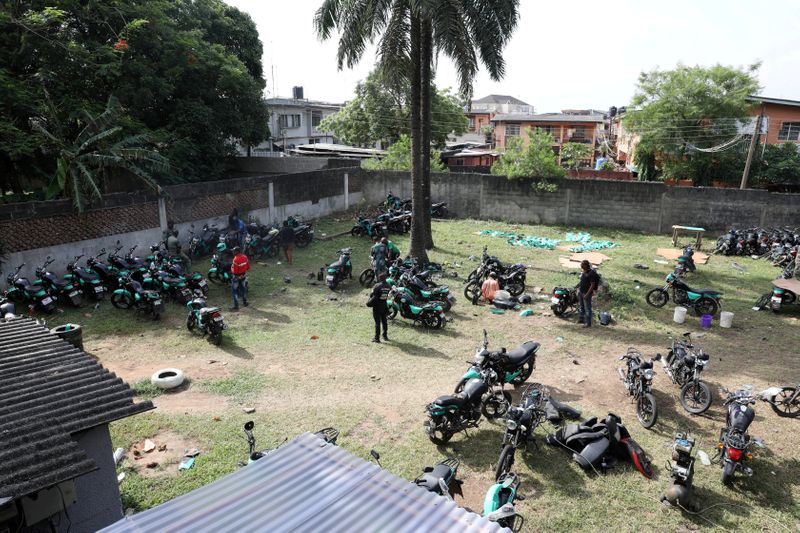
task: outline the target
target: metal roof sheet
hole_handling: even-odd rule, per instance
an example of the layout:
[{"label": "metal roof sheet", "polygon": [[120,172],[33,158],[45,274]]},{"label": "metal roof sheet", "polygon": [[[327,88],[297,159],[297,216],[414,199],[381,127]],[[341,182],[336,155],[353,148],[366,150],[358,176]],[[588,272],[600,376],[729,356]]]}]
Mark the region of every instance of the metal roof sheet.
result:
[{"label": "metal roof sheet", "polygon": [[603,117],[599,115],[580,115],[560,114],[556,113],[550,114],[517,114],[511,113],[509,114],[498,114],[492,120],[492,122],[539,122],[543,123],[550,122],[564,122],[587,123],[604,123]]},{"label": "metal roof sheet", "polygon": [[519,105],[530,106],[525,102],[524,102],[519,99],[509,95],[503,95],[492,94],[472,101],[472,103],[483,104],[504,104],[508,103],[514,105]]},{"label": "metal roof sheet", "polygon": [[15,499],[95,470],[97,466],[71,438],[71,434],[151,409],[151,401],[133,403],[133,392],[127,384],[99,364],[95,359],[51,333],[45,326],[30,318],[0,319],[0,444],[0,498]]},{"label": "metal roof sheet", "polygon": [[378,531],[407,532],[492,532],[504,530],[495,523],[459,507],[453,500],[433,494],[325,441],[315,434],[305,433],[275,450],[263,458],[216,481],[149,510],[125,518],[101,531],[106,533],[172,531],[212,532],[233,531],[239,533],[262,531],[345,532]]}]

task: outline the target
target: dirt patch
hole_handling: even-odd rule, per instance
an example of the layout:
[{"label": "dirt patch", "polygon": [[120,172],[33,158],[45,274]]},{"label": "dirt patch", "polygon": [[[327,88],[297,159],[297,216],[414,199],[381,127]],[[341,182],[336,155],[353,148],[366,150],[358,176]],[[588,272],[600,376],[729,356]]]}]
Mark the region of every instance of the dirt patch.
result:
[{"label": "dirt patch", "polygon": [[231,373],[225,361],[217,361],[213,363],[193,361],[182,359],[168,359],[157,363],[150,362],[142,363],[130,360],[122,361],[101,361],[104,366],[125,381],[131,383],[150,377],[157,371],[164,368],[178,368],[184,371],[185,375],[192,380],[227,378]]},{"label": "dirt patch", "polygon": [[209,414],[219,414],[227,409],[227,400],[222,397],[206,393],[190,388],[187,390],[181,390],[177,392],[167,392],[153,399],[153,403],[159,412],[167,414],[184,414],[188,415]]},{"label": "dirt patch", "polygon": [[190,449],[196,447],[196,443],[170,430],[162,430],[149,439],[155,444],[155,448],[149,452],[145,452],[145,440],[139,441],[130,447],[125,456],[125,462],[135,470],[140,476],[148,477],[176,476],[178,472],[178,466],[186,452]]}]

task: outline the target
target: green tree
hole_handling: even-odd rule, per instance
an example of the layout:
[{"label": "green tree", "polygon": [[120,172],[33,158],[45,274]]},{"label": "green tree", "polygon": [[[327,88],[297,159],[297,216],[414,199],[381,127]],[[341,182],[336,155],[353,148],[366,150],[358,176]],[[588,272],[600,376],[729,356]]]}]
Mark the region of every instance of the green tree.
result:
[{"label": "green tree", "polygon": [[640,136],[642,145],[653,155],[662,160],[662,171],[665,178],[691,179],[700,184],[708,184],[712,177],[705,171],[720,161],[719,156],[701,150],[721,145],[737,137],[741,125],[748,121],[750,105],[744,98],[759,91],[759,85],[756,77],[759,63],[741,69],[717,64],[709,68],[680,66],[672,70],[647,72],[640,74],[635,95],[623,121],[627,129]]},{"label": "green tree", "polygon": [[[33,128],[44,135],[47,150],[56,154],[56,168],[48,187],[47,194],[50,199],[63,193],[72,199],[76,208],[80,213],[92,200],[100,200],[104,184],[113,173],[123,171],[156,191],[161,190],[152,178],[153,172],[165,173],[170,169],[167,160],[156,151],[142,146],[147,140],[145,135],[123,135],[121,126],[117,125],[121,110],[117,100],[111,96],[104,111],[96,117],[83,109],[73,121],[75,125],[61,124],[54,112],[49,120],[39,119],[33,122]],[[79,132],[75,138],[68,138],[69,132],[79,128]]]},{"label": "green tree", "polygon": [[765,147],[764,156],[756,173],[756,182],[762,184],[787,184],[796,185],[800,184],[800,150],[796,144],[789,142],[775,145],[768,145]]},{"label": "green tree", "polygon": [[255,26],[250,17],[218,0],[121,0],[113,2],[60,0],[53,9],[40,0],[5,2],[0,14],[0,81],[4,89],[4,112],[0,118],[0,189],[20,190],[30,185],[32,176],[53,175],[57,158],[41,149],[42,134],[30,125],[48,112],[45,93],[49,94],[61,122],[67,125],[80,109],[96,115],[102,113],[109,95],[116,95],[126,110],[119,123],[127,135],[148,134],[171,163],[175,180],[217,179],[223,175],[226,157],[235,153],[237,144],[254,144],[268,137],[267,108],[262,96],[264,84],[261,63],[262,49]]},{"label": "green tree", "polygon": [[[399,139],[386,150],[386,153],[382,159],[368,159],[362,162],[362,167],[371,170],[396,170],[409,171],[412,165],[411,148],[411,142],[410,137],[406,134],[401,134]],[[441,162],[441,154],[437,149],[431,152],[430,168],[434,171],[439,172],[448,172],[447,167]]]},{"label": "green tree", "polygon": [[525,132],[529,140],[527,147],[522,137],[512,137],[506,139],[506,148],[491,170],[492,174],[505,176],[510,179],[533,178],[543,178],[532,183],[533,187],[538,190],[554,191],[558,186],[548,178],[560,178],[565,175],[565,171],[558,163],[557,158],[552,148],[554,140],[551,134],[532,128],[527,128]]},{"label": "green tree", "polygon": [[569,143],[564,143],[561,149],[561,164],[567,168],[572,169],[577,169],[584,164],[586,159],[588,159],[592,156],[593,148],[589,145],[584,143],[568,142]]},{"label": "green tree", "polygon": [[319,38],[328,39],[334,30],[339,31],[338,66],[352,68],[361,58],[368,42],[378,40],[379,63],[391,84],[406,78],[411,85],[412,197],[414,207],[410,253],[422,261],[427,259],[426,247],[432,247],[429,216],[430,208],[430,180],[425,178],[425,162],[429,160],[430,142],[423,142],[426,137],[430,140],[431,124],[430,85],[432,64],[435,59],[435,52],[441,52],[455,61],[462,97],[471,94],[471,83],[478,70],[479,60],[486,66],[492,79],[500,80],[504,70],[502,51],[517,24],[519,0],[457,0],[452,2],[393,0],[368,0],[361,2],[347,2],[340,0],[325,0],[314,18]]}]

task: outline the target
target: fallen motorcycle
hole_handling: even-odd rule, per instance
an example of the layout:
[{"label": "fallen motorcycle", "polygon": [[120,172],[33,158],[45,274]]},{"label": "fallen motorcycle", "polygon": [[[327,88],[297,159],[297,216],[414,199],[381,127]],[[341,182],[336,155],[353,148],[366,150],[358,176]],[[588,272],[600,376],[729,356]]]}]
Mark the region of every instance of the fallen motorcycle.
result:
[{"label": "fallen motorcycle", "polygon": [[707,315],[715,315],[720,308],[720,301],[723,294],[713,289],[695,289],[690,287],[678,278],[673,272],[666,276],[665,286],[653,289],[647,293],[646,300],[649,305],[659,308],[664,306],[670,299],[670,289],[672,293],[672,299],[675,304],[688,306],[692,308],[698,316]]},{"label": "fallen motorcycle", "polygon": [[631,347],[619,360],[626,362],[625,368],[617,368],[621,380],[636,403],[637,418],[642,426],[647,429],[651,428],[656,422],[658,415],[656,400],[652,392],[652,381],[654,377],[653,362],[661,359],[660,353],[645,362],[640,352]]},{"label": "fallen motorcycle", "polygon": [[681,387],[679,398],[681,404],[686,411],[693,414],[699,414],[705,412],[710,406],[712,402],[712,395],[710,387],[704,382],[699,379],[700,374],[709,362],[709,357],[702,348],[696,347],[691,343],[691,332],[683,334],[688,340],[684,342],[673,339],[666,357],[661,359],[662,366],[670,380]]}]

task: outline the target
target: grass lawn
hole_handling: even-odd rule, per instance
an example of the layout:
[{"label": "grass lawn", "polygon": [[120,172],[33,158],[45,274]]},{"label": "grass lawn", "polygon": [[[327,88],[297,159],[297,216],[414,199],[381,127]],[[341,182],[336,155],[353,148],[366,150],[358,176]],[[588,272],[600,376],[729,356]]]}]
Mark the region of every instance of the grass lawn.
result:
[{"label": "grass lawn", "polygon": [[[713,257],[686,280],[691,285],[724,291],[723,309],[736,313],[732,330],[715,326],[697,341],[712,357],[704,376],[715,392],[714,404],[704,416],[690,416],[679,406],[678,390],[657,367],[654,387],[661,415],[654,429],[644,431],[616,373],[617,357],[634,345],[648,355],[667,350],[670,334],[700,330],[698,318],[690,314],[682,327],[672,323],[673,304],[655,310],[643,301],[647,290],[660,285],[672,266],[653,263],[656,247],[669,247],[669,238],[604,229],[511,225],[499,222],[467,221],[434,222],[434,261],[460,264],[453,268],[462,279],[445,279],[459,298],[443,331],[427,331],[398,319],[390,324],[390,344],[373,345],[371,311],[364,306],[368,292],[354,279],[335,293],[307,278],[325,262],[335,261],[337,249],[352,245],[355,276],[367,265],[368,240],[348,236],[314,243],[307,249],[295,251],[295,265],[254,263],[250,278],[251,307],[236,313],[226,311],[231,302],[227,287],[213,287],[209,303],[223,306],[229,328],[219,348],[186,331],[186,311],[173,303],[158,323],[112,307],[109,301],[58,317],[85,325],[85,349],[155,402],[157,410],[111,424],[114,446],[127,448],[149,437],[182,455],[183,448],[198,447],[201,451],[192,470],[177,473],[175,454],[160,460],[156,452],[138,462],[129,455],[119,467],[128,475],[121,484],[124,506],[140,512],[234,471],[248,452],[241,425],[252,418],[260,447],[270,447],[304,432],[331,426],[341,429],[340,446],[368,460],[370,448],[380,451],[383,467],[410,481],[426,466],[450,455],[460,457],[465,497],[457,503],[481,513],[484,493],[491,484],[502,435],[502,424],[484,421],[467,435],[458,435],[446,446],[436,448],[423,432],[424,406],[437,396],[450,392],[467,367],[486,327],[493,348],[512,347],[531,339],[541,343],[536,370],[530,380],[545,383],[553,396],[581,409],[587,417],[616,411],[659,470],[659,479],[648,481],[626,463],[603,476],[583,472],[564,451],[547,446],[537,432],[538,445],[518,451],[516,466],[525,500],[517,505],[527,530],[570,530],[679,531],[718,527],[727,530],[797,530],[800,525],[800,461],[797,457],[796,420],[779,419],[766,404],[758,403],[750,434],[764,438],[769,448],[756,452],[753,478],[738,477],[730,489],[720,485],[720,467],[696,465],[695,486],[703,514],[690,515],[662,508],[657,499],[669,480],[662,467],[669,458],[675,431],[689,431],[697,440],[697,447],[712,455],[725,414],[716,388],[753,383],[756,389],[800,380],[800,306],[788,306],[779,315],[749,309],[779,272],[767,263],[746,258]],[[577,229],[623,245],[603,252],[613,258],[599,269],[610,284],[613,300],[595,302],[595,310],[609,310],[617,321],[610,327],[579,328],[575,321],[552,317],[547,302],[533,302],[534,316],[493,315],[486,306],[473,307],[463,299],[463,277],[476,266],[467,256],[479,256],[484,246],[505,261],[528,263],[528,287],[574,286],[577,276],[558,265],[561,252],[508,246],[503,239],[475,235],[486,228],[557,238]],[[159,394],[142,381],[158,368],[181,367],[192,381],[178,392]],[[348,230],[352,220],[345,214],[341,220],[325,219],[316,224],[316,236]],[[406,252],[409,238],[400,236],[395,242]],[[650,270],[633,269],[633,263],[645,263]],[[733,260],[744,266],[746,274],[732,267]],[[243,406],[256,408],[255,414],[244,414]],[[159,463],[147,469],[143,462]]]}]

